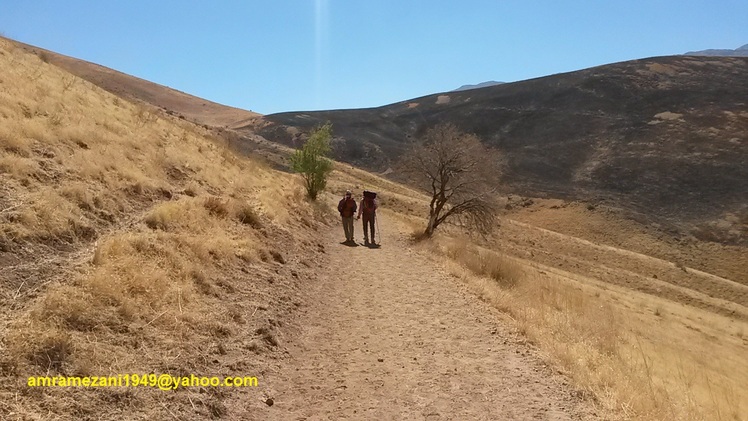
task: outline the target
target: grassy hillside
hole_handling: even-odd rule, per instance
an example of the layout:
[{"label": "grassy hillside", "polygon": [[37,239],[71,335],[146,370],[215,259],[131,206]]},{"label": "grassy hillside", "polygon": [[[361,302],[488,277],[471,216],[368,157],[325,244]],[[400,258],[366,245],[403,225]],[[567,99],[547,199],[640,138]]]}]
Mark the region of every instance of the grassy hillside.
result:
[{"label": "grassy hillside", "polygon": [[197,126],[152,109],[134,105],[48,63],[5,40],[0,40],[0,361],[0,418],[38,419],[51,412],[63,418],[137,417],[163,420],[186,411],[206,417],[226,414],[225,401],[237,392],[226,389],[195,390],[169,397],[166,406],[163,391],[144,389],[60,389],[23,387],[29,375],[105,375],[163,372],[203,375],[260,375],[264,364],[280,352],[277,329],[299,303],[299,286],[313,278],[314,255],[324,249],[312,236],[325,214],[300,199],[302,190],[293,177],[267,168],[263,163],[235,156],[224,145]]}]

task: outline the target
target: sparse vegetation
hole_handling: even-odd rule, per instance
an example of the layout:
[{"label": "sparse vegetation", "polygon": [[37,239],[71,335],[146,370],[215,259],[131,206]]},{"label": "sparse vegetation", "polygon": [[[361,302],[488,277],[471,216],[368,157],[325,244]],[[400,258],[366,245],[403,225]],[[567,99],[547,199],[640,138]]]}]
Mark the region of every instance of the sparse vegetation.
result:
[{"label": "sparse vegetation", "polygon": [[[554,363],[572,378],[581,390],[594,397],[602,407],[627,419],[740,419],[741,402],[737,397],[746,391],[734,372],[745,372],[745,365],[727,367],[718,363],[712,364],[702,360],[705,354],[711,359],[733,359],[735,347],[725,344],[717,348],[704,338],[705,330],[719,329],[727,334],[732,324],[713,314],[655,299],[656,305],[652,311],[644,304],[650,300],[626,290],[616,291],[569,277],[551,275],[528,264],[474,244],[464,237],[452,238],[441,236],[422,244],[440,256],[449,257],[448,269],[473,289],[482,298],[510,316],[521,334],[550,354]],[[693,320],[703,318],[709,319],[696,329]],[[665,308],[668,308],[668,317],[664,319]]]},{"label": "sparse vegetation", "polygon": [[294,152],[291,158],[291,168],[302,176],[308,197],[315,201],[321,191],[325,189],[328,177],[333,168],[333,163],[328,157],[331,150],[332,127],[329,123],[313,130],[309,138],[304,144],[301,149]]}]

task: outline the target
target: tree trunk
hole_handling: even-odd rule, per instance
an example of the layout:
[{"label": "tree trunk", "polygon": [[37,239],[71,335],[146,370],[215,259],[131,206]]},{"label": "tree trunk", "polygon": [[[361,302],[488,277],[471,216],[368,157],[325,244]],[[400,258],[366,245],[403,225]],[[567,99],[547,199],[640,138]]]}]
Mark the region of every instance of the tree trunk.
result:
[{"label": "tree trunk", "polygon": [[430,238],[431,237],[432,237],[435,230],[438,224],[437,223],[437,217],[436,215],[432,213],[429,218],[429,221],[427,227],[425,231],[425,235]]}]

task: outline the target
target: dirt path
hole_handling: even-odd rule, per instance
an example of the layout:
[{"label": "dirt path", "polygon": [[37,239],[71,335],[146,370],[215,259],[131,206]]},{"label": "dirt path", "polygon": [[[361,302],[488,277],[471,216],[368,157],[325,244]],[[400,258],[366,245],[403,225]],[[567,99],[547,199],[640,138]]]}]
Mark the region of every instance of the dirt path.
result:
[{"label": "dirt path", "polygon": [[[273,406],[259,405],[250,411],[263,419],[296,420],[338,419],[429,420],[459,420],[534,419],[555,420],[596,418],[590,405],[582,401],[562,377],[551,373],[532,350],[510,333],[495,310],[479,300],[440,268],[434,268],[426,257],[411,249],[405,240],[405,231],[383,216],[380,224],[388,229],[382,248],[348,247],[339,243],[342,232],[337,226],[326,239],[329,274],[310,287],[310,299],[302,319],[304,330],[296,341],[288,345],[292,357],[280,372],[267,374],[261,387],[274,402]],[[361,237],[360,225],[356,224],[356,236]]]}]

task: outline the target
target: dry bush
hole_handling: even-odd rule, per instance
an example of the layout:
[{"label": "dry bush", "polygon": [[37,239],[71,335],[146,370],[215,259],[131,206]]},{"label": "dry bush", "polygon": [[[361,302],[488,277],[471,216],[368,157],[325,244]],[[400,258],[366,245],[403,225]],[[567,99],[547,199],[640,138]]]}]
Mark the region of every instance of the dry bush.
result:
[{"label": "dry bush", "polygon": [[235,206],[235,210],[234,210],[236,218],[243,224],[247,224],[256,229],[262,228],[262,222],[256,210],[252,206],[247,203],[239,203]]},{"label": "dry bush", "polygon": [[430,238],[426,232],[425,232],[421,226],[419,226],[413,229],[412,229],[411,233],[409,237],[411,241],[418,243],[429,239]]},{"label": "dry bush", "polygon": [[101,308],[100,302],[87,291],[73,285],[61,285],[51,289],[42,299],[39,306],[33,310],[32,316],[41,320],[46,320],[58,326],[62,326],[77,331],[90,331],[98,326],[109,325],[108,321],[114,314]]},{"label": "dry bush", "polygon": [[195,197],[199,195],[201,195],[202,190],[199,185],[193,182],[190,182],[182,191],[181,193],[187,196],[191,197]]},{"label": "dry bush", "polygon": [[484,276],[493,279],[499,285],[505,288],[511,288],[516,286],[521,282],[524,277],[524,272],[521,265],[506,257],[494,252],[478,248],[474,246],[465,238],[461,238],[450,242],[445,246],[445,251],[447,256],[461,264],[478,276]]},{"label": "dry bush", "polygon": [[36,118],[30,118],[27,120],[22,120],[23,123],[20,128],[20,136],[22,136],[30,141],[36,141],[43,144],[50,144],[55,134],[50,128],[46,122],[46,119]]},{"label": "dry bush", "polygon": [[7,155],[5,156],[0,156],[0,173],[10,174],[23,183],[30,183],[29,177],[30,177],[39,172],[39,165],[35,160],[14,155]]},{"label": "dry bush", "polygon": [[25,227],[26,236],[30,239],[37,239],[42,240],[51,239],[68,242],[75,242],[79,240],[87,240],[95,236],[95,229],[82,215],[80,209],[55,191],[51,189],[45,189],[39,192],[29,195],[27,199],[30,205],[24,206],[16,219],[16,223]]},{"label": "dry bush", "polygon": [[31,143],[28,139],[23,137],[17,132],[11,131],[12,127],[0,127],[0,148],[8,152],[24,157],[30,156],[30,151]]},{"label": "dry bush", "polygon": [[69,333],[59,329],[51,328],[38,333],[27,338],[24,342],[24,347],[27,351],[29,360],[38,366],[53,372],[63,372],[65,367],[70,365],[70,360],[74,350],[74,344]]},{"label": "dry bush", "polygon": [[145,105],[140,105],[135,108],[133,113],[133,117],[135,124],[139,127],[143,127],[148,124],[152,124],[158,121],[158,114],[147,109]]},{"label": "dry bush", "polygon": [[88,186],[82,183],[72,183],[65,186],[60,191],[61,195],[84,210],[93,210],[96,206],[96,202]]},{"label": "dry bush", "polygon": [[40,60],[45,63],[49,63],[50,57],[49,53],[45,51],[41,51],[41,50],[37,52],[37,55]]},{"label": "dry bush", "polygon": [[179,227],[185,226],[192,218],[190,211],[194,209],[185,201],[179,201],[175,202],[169,202],[161,204],[154,208],[144,219],[145,224],[152,229],[159,229],[165,231],[173,230]]},{"label": "dry bush", "polygon": [[208,211],[210,215],[221,218],[224,218],[231,215],[241,223],[256,228],[262,228],[262,222],[260,217],[254,207],[248,203],[243,201],[238,201],[234,199],[228,199],[224,200],[218,197],[212,196],[207,198],[203,201],[203,205]]},{"label": "dry bush", "polygon": [[212,196],[205,199],[203,205],[208,211],[212,216],[222,217],[226,217],[230,212],[230,203],[228,200],[224,201],[217,197]]},{"label": "dry bush", "polygon": [[97,128],[95,129],[89,127],[76,125],[77,126],[68,126],[60,128],[58,132],[61,140],[74,151],[79,148],[85,150],[102,146],[105,147],[112,141],[105,132],[103,132]]}]

